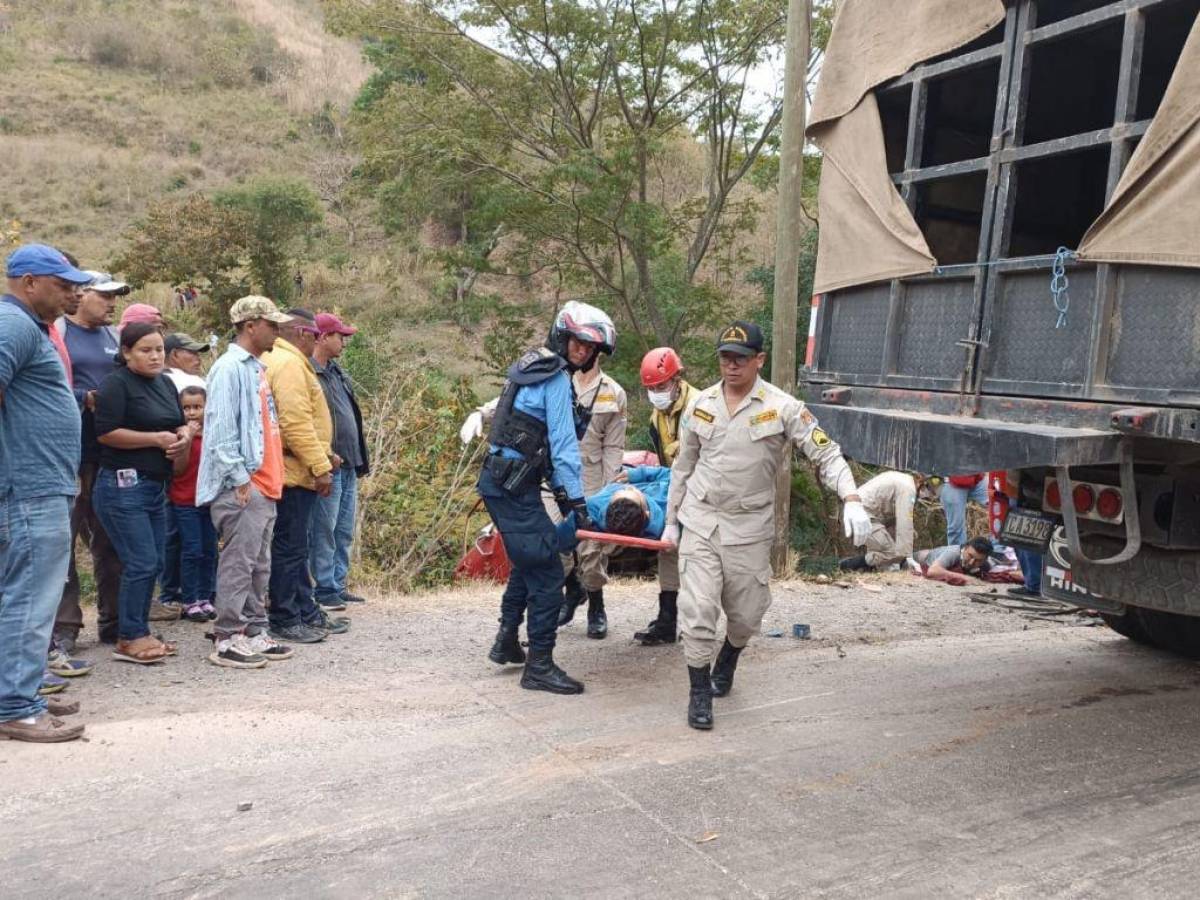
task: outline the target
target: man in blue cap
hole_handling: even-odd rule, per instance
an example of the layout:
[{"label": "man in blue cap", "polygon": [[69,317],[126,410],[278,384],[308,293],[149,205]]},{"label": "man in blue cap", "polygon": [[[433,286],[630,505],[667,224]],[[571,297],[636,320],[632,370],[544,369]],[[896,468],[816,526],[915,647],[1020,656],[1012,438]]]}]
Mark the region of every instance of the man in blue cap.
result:
[{"label": "man in blue cap", "polygon": [[78,290],[92,278],[73,266],[60,251],[44,245],[30,244],[18,248],[6,260],[6,294],[0,298],[0,598],[0,739],[56,743],[81,736],[83,725],[71,725],[49,714],[39,692],[55,614],[66,577],[70,545],[70,512],[80,455],[80,415],[61,360],[48,335],[53,322],[70,306]]}]

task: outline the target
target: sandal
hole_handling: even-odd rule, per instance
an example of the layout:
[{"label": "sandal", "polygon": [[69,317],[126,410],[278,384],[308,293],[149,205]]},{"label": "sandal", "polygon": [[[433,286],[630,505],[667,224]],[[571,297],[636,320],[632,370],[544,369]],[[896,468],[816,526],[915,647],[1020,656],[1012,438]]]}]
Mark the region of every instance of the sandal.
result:
[{"label": "sandal", "polygon": [[165,656],[173,656],[177,654],[178,650],[178,643],[174,641],[170,641],[164,640],[160,634],[154,634],[151,639],[157,642],[162,648]]},{"label": "sandal", "polygon": [[114,648],[112,655],[115,660],[144,665],[162,662],[167,655],[161,643],[156,639],[149,636],[145,636],[132,640],[119,640]]},{"label": "sandal", "polygon": [[59,717],[77,714],[80,710],[80,704],[78,700],[69,700],[56,697],[49,697],[47,700],[47,710],[52,717]]}]

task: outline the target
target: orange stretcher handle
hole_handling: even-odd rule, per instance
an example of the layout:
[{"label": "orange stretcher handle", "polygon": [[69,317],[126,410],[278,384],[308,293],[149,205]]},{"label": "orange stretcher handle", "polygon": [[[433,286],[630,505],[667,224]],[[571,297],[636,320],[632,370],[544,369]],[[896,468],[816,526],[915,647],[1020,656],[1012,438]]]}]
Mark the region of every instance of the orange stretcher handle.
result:
[{"label": "orange stretcher handle", "polygon": [[665,541],[617,534],[584,530],[577,530],[576,534],[579,540],[589,540],[598,542],[639,548],[654,551],[663,551],[672,549],[673,545]]}]

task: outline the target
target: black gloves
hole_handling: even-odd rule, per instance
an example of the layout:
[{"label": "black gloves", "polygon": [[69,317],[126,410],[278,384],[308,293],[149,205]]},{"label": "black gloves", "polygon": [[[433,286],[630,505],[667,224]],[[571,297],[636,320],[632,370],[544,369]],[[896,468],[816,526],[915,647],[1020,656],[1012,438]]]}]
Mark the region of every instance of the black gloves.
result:
[{"label": "black gloves", "polygon": [[594,524],[589,516],[585,500],[582,498],[568,500],[570,507],[575,515],[575,520],[576,530],[595,530]]},{"label": "black gloves", "polygon": [[552,494],[560,512],[564,517],[570,513],[572,509],[572,504],[564,488],[559,486],[552,489]]}]

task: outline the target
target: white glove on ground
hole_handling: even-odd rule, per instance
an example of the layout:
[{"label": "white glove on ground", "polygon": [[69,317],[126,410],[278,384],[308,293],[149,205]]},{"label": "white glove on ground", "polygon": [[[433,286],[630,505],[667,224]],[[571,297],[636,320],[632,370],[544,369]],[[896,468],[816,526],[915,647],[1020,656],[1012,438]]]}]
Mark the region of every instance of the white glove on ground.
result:
[{"label": "white glove on ground", "polygon": [[481,436],[483,429],[483,417],[480,412],[476,411],[470,414],[464,422],[460,430],[460,439],[464,445],[469,444],[472,440]]},{"label": "white glove on ground", "polygon": [[866,541],[872,529],[871,520],[860,501],[848,501],[844,503],[843,520],[846,537],[852,538],[854,546],[862,546]]}]

